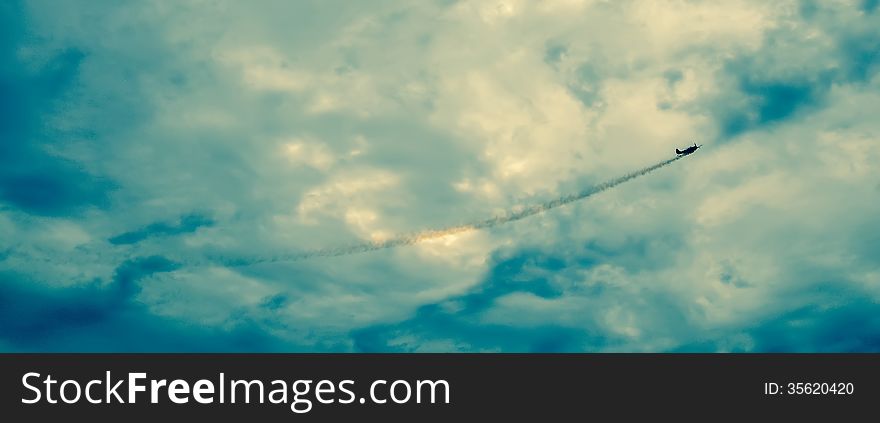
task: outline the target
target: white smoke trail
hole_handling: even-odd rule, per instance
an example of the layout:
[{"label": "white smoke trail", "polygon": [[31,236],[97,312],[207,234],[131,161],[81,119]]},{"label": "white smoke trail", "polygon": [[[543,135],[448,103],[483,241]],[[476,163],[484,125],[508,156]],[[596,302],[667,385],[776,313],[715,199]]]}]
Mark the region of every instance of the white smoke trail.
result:
[{"label": "white smoke trail", "polygon": [[685,156],[677,156],[658,163],[591,187],[580,192],[563,196],[546,202],[528,207],[522,210],[510,212],[472,223],[437,229],[431,229],[397,236],[383,241],[373,242],[366,242],[345,246],[320,249],[280,255],[232,259],[219,257],[214,259],[230,266],[244,266],[262,263],[305,260],[313,258],[342,256],[415,244],[423,241],[475,230],[490,228],[502,224],[519,220],[577,201],[584,199],[610,189],[675,162]]}]

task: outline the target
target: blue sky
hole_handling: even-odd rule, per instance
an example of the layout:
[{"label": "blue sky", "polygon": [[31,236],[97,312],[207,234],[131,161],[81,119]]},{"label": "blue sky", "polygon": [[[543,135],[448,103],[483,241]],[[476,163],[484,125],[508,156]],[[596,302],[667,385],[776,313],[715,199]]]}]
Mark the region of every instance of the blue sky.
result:
[{"label": "blue sky", "polygon": [[[880,351],[880,187],[880,8],[877,1],[600,1],[596,0],[276,1],[9,1],[0,8],[0,351]],[[235,267],[209,257],[267,257],[388,238],[403,233],[470,222],[568,194],[667,158],[694,140],[706,146],[693,156],[579,203],[488,230],[452,235],[407,247],[339,257]]]}]

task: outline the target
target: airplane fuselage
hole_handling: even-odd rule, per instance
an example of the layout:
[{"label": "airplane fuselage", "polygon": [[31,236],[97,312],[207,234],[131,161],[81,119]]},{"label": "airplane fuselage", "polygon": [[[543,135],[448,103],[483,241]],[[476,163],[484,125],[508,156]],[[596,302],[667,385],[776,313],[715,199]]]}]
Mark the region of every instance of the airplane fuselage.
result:
[{"label": "airplane fuselage", "polygon": [[694,145],[687,148],[683,150],[679,150],[677,149],[675,150],[677,154],[682,155],[687,155],[692,153],[696,151],[700,146],[699,146],[695,144]]}]

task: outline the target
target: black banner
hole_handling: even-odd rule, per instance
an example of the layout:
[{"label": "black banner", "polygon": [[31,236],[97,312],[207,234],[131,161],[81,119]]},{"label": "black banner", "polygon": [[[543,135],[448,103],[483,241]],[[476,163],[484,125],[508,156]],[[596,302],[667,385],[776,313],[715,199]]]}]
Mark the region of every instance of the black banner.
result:
[{"label": "black banner", "polygon": [[880,395],[880,354],[371,354],[1,354],[2,387],[0,406],[5,414],[42,422],[54,419],[104,421],[119,419],[219,419],[223,421],[283,420],[338,421],[343,418],[400,420],[486,417],[518,421],[550,418],[588,420],[601,415],[623,420],[634,416],[688,418],[710,421],[733,416],[763,420],[772,414],[780,417],[812,416],[821,411],[840,418],[873,415]]}]

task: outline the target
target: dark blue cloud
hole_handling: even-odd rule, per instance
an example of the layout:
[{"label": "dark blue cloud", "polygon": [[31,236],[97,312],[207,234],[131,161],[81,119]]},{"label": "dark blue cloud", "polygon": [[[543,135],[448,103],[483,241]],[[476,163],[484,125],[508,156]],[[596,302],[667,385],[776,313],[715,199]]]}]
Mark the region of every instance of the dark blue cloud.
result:
[{"label": "dark blue cloud", "polygon": [[802,17],[808,20],[814,17],[818,13],[820,12],[820,8],[815,0],[801,0],[799,6],[799,11]]},{"label": "dark blue cloud", "polygon": [[161,272],[168,272],[178,269],[180,265],[161,256],[150,256],[126,261],[116,269],[113,280],[120,297],[125,298],[129,298],[138,293],[140,287],[136,283],[143,278],[150,275]]},{"label": "dark blue cloud", "polygon": [[748,331],[755,341],[754,350],[764,352],[880,352],[880,305],[864,297],[848,296],[846,303],[829,306],[813,304],[783,314]]},{"label": "dark blue cloud", "polygon": [[107,204],[107,193],[113,184],[90,176],[76,169],[74,165],[59,160],[53,162],[45,163],[41,166],[18,172],[10,171],[0,176],[0,198],[26,212],[38,215],[58,216],[77,212],[87,205],[102,206]]},{"label": "dark blue cloud", "polygon": [[786,77],[762,76],[760,69],[761,65],[749,59],[728,63],[727,71],[736,81],[740,99],[732,105],[725,99],[721,109],[719,120],[721,135],[725,138],[733,137],[747,130],[769,126],[792,118],[802,111],[816,109],[822,106],[833,79],[831,73],[807,73]]},{"label": "dark blue cloud", "polygon": [[556,43],[548,43],[545,48],[545,52],[544,59],[545,63],[554,66],[558,65],[567,52],[567,47],[563,45]]},{"label": "dark blue cloud", "polygon": [[[398,322],[367,327],[352,332],[355,348],[361,351],[411,351],[434,342],[447,342],[465,350],[533,351],[541,352],[602,350],[625,344],[626,340],[609,334],[605,327],[590,321],[596,316],[586,309],[577,327],[554,324],[521,327],[485,322],[482,318],[495,307],[498,299],[517,292],[529,293],[542,298],[556,298],[566,294],[549,277],[566,279],[566,269],[586,269],[601,263],[614,264],[635,273],[667,267],[669,262],[659,252],[668,249],[662,245],[634,238],[613,247],[590,242],[576,254],[558,256],[535,250],[523,250],[502,258],[497,256],[482,283],[463,294],[420,307],[411,318]],[[790,299],[788,308],[768,317],[748,319],[746,325],[707,330],[694,322],[675,295],[663,291],[645,292],[636,298],[630,293],[618,291],[608,281],[598,280],[578,288],[578,294],[602,301],[624,301],[642,316],[659,333],[645,332],[647,339],[661,339],[670,335],[690,340],[686,344],[670,347],[671,352],[762,351],[787,351],[794,352],[827,351],[842,352],[877,351],[880,346],[880,305],[854,281],[840,279],[839,269],[823,267],[805,262],[788,264],[803,270],[790,276],[802,281],[786,290],[771,295]],[[723,262],[719,282],[740,289],[754,289],[755,285],[744,279],[728,262]],[[865,229],[868,235],[858,240],[852,251],[875,252],[878,238],[871,229]]]},{"label": "dark blue cloud", "polygon": [[115,245],[133,244],[154,236],[180,235],[181,234],[192,233],[202,227],[211,226],[215,223],[211,218],[198,214],[191,214],[181,217],[179,221],[174,223],[164,222],[156,222],[140,229],[118,235],[109,239],[109,242]]},{"label": "dark blue cloud", "polygon": [[85,53],[75,48],[70,48],[57,53],[35,70],[25,66],[16,54],[28,38],[24,25],[28,18],[19,2],[5,2],[0,11],[0,76],[0,200],[28,213],[54,216],[77,212],[87,206],[106,205],[108,193],[113,186],[112,182],[87,173],[75,163],[47,153],[48,145],[66,143],[68,135],[54,130],[45,124],[54,110],[64,106],[65,96],[77,78],[79,66],[86,57]]},{"label": "dark blue cloud", "polygon": [[746,77],[741,82],[741,91],[754,100],[753,106],[756,113],[754,119],[755,125],[764,125],[786,119],[799,109],[816,103],[822,97],[828,86],[828,82],[820,81],[753,81]]},{"label": "dark blue cloud", "polygon": [[[449,341],[453,345],[440,347],[442,350],[455,349],[455,345],[460,345],[466,350],[496,350],[508,352],[550,352],[583,351],[585,342],[598,348],[603,345],[603,338],[597,335],[592,337],[580,330],[551,324],[525,328],[496,324],[487,324],[479,322],[472,316],[464,316],[446,311],[438,303],[420,307],[411,319],[395,324],[373,326],[353,331],[352,336],[356,351],[365,352],[410,352],[434,341]],[[413,336],[418,339],[410,339],[411,343],[397,343],[395,338]]]},{"label": "dark blue cloud", "polygon": [[591,107],[597,103],[601,96],[601,77],[595,66],[589,63],[585,63],[577,68],[575,80],[568,84],[568,89],[571,94],[587,107]]},{"label": "dark blue cloud", "polygon": [[[558,280],[578,280],[583,277],[583,271],[601,264],[612,264],[634,273],[666,269],[682,246],[681,233],[669,231],[650,238],[629,236],[611,245],[590,240],[574,251],[553,252],[536,249],[497,251],[482,282],[463,294],[419,307],[411,318],[399,322],[363,328],[352,332],[355,348],[361,351],[408,351],[435,340],[450,342],[467,350],[491,350],[533,352],[597,351],[625,342],[620,336],[610,334],[589,310],[585,310],[576,327],[550,323],[533,326],[513,326],[483,322],[482,317],[495,306],[497,300],[514,293],[527,293],[544,299],[553,299],[568,295]],[[678,302],[662,293],[651,297],[631,299],[633,306],[643,308],[648,305],[651,310],[641,310],[658,322],[665,322],[672,330],[688,325]],[[577,295],[610,301],[629,300],[629,294],[619,292],[613,282],[599,278],[592,283],[579,286]],[[398,339],[413,339],[419,339],[415,344],[398,344]]]},{"label": "dark blue cloud", "polygon": [[[721,71],[720,80],[733,81],[733,93],[727,93],[710,106],[716,118],[722,141],[747,131],[763,128],[786,121],[823,108],[832,85],[862,84],[870,80],[880,69],[880,23],[875,16],[868,14],[853,21],[840,19],[840,10],[834,9],[825,10],[821,4],[813,1],[802,1],[799,9],[803,27],[826,34],[837,48],[829,49],[811,40],[804,34],[783,30],[771,31],[766,35],[763,46],[756,52],[728,60]],[[873,11],[876,7],[876,1],[861,4],[864,11]]]},{"label": "dark blue cloud", "polygon": [[260,306],[266,309],[274,311],[280,309],[288,304],[288,297],[283,294],[277,294],[266,298],[261,302]]},{"label": "dark blue cloud", "polygon": [[[527,292],[543,298],[556,298],[562,293],[548,281],[547,276],[567,265],[564,260],[532,251],[523,251],[509,258],[504,259],[494,265],[487,275],[485,282],[472,291],[456,299],[465,305],[462,313],[474,313],[486,310],[492,303],[496,299],[513,292]],[[528,272],[527,268],[546,271],[545,273]]]},{"label": "dark blue cloud", "polygon": [[88,285],[63,288],[53,288],[11,272],[0,273],[0,322],[0,340],[7,348],[23,351],[165,351],[175,352],[196,351],[284,351],[298,348],[269,335],[257,322],[244,322],[231,330],[204,327],[154,315],[144,305],[132,300],[144,278],[157,273],[174,270],[178,265],[162,257],[148,257],[126,261],[117,268],[112,283],[106,285],[97,280]]},{"label": "dark blue cloud", "polygon": [[15,50],[21,36],[21,22],[16,17],[16,2],[3,2],[0,6],[0,65],[0,117],[0,157],[5,157],[19,148],[21,143],[16,141],[14,137],[21,129],[27,116],[23,111],[27,106],[28,97],[19,95],[15,77],[15,69],[11,66],[16,63]]},{"label": "dark blue cloud", "polygon": [[669,85],[672,86],[676,84],[683,79],[683,74],[681,70],[675,69],[671,69],[666,71],[663,75]]},{"label": "dark blue cloud", "polygon": [[[880,69],[880,27],[877,27],[863,33],[850,34],[841,38],[838,44],[840,53],[844,58],[844,70],[848,79],[855,81],[862,82],[869,81]],[[876,23],[880,26],[880,20]]]},{"label": "dark blue cloud", "polygon": [[841,281],[830,280],[820,284],[811,284],[802,290],[815,294],[816,302],[804,304],[792,309],[755,321],[753,325],[725,330],[721,336],[716,333],[710,334],[702,340],[677,347],[674,352],[714,352],[729,349],[731,336],[748,336],[752,345],[740,345],[731,351],[736,352],[876,352],[880,351],[880,304],[870,299],[872,295]]},{"label": "dark blue cloud", "polygon": [[[419,307],[413,317],[398,323],[372,326],[353,331],[352,335],[356,350],[372,352],[395,351],[407,351],[415,349],[422,343],[434,340],[447,341],[466,346],[468,350],[492,350],[538,352],[581,351],[584,345],[592,345],[597,349],[605,344],[606,340],[602,335],[589,333],[582,328],[573,328],[550,324],[533,327],[516,327],[498,324],[487,324],[480,322],[479,315],[492,307],[497,299],[515,292],[524,292],[545,298],[556,298],[562,293],[546,277],[568,265],[565,260],[535,251],[521,251],[508,258],[497,259],[484,281],[469,292],[440,302]],[[413,344],[396,344],[394,339],[402,336],[415,336],[420,340]]]}]

